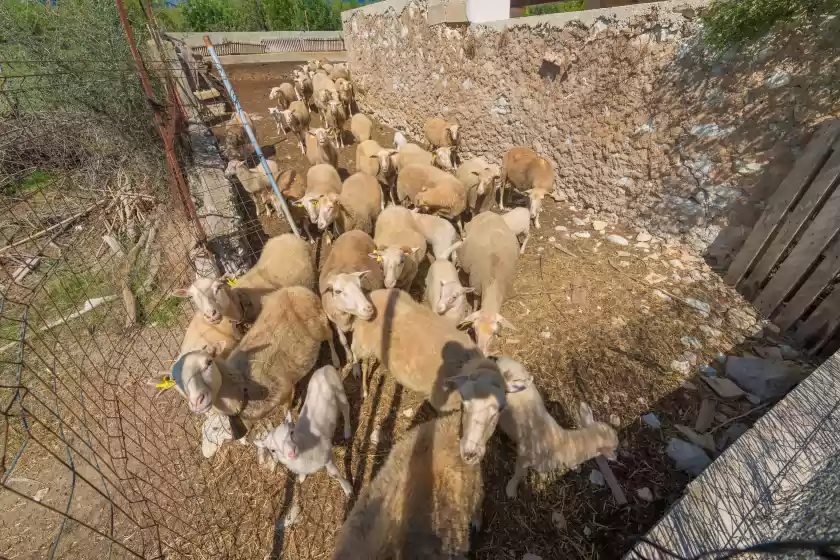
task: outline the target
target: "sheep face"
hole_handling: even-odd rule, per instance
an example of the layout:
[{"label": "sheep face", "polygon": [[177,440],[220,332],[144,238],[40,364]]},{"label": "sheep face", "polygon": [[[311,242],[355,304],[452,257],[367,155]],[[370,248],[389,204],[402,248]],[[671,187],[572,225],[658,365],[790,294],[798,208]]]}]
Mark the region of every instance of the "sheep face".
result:
[{"label": "sheep face", "polygon": [[338,310],[365,320],[372,320],[375,311],[373,306],[362,290],[361,281],[370,271],[359,271],[361,272],[335,274],[328,279],[327,291],[331,294],[333,304]]},{"label": "sheep face", "polygon": [[434,153],[434,165],[445,171],[454,171],[455,169],[453,151],[452,146],[447,147],[441,147],[436,149]]},{"label": "sheep face", "polygon": [[505,380],[506,386],[505,393],[517,393],[527,389],[533,385],[534,377],[521,363],[507,356],[490,357],[497,365]]},{"label": "sheep face", "polygon": [[405,247],[389,246],[368,255],[382,264],[384,275],[384,286],[389,289],[396,287],[405,267],[406,259],[418,253],[421,248],[409,248]]},{"label": "sheep face", "polygon": [[272,100],[277,99],[279,95],[280,97],[282,94],[281,89],[278,87],[273,87],[270,91],[269,98]]},{"label": "sheep face", "polygon": [[294,439],[294,431],[295,425],[290,412],[287,410],[283,424],[279,425],[262,439],[255,442],[256,447],[268,450],[275,459],[285,465],[298,458],[299,450],[298,446]]},{"label": "sheep face", "polygon": [[382,149],[377,154],[380,170],[378,171],[384,175],[389,174],[394,167],[394,163],[392,160],[392,155],[396,153],[396,150]]},{"label": "sheep face", "polygon": [[225,343],[219,343],[207,346],[201,350],[189,352],[181,356],[173,365],[170,372],[149,379],[147,383],[156,385],[169,380],[174,381],[176,388],[181,395],[187,399],[190,412],[198,414],[203,414],[210,411],[217,396],[222,383],[221,373],[214,362],[215,357],[225,348]]},{"label": "sheep face", "polygon": [[475,291],[469,287],[462,287],[459,282],[455,281],[446,282],[441,280],[439,301],[435,303],[435,312],[442,315],[451,309],[464,305],[465,294]]},{"label": "sheep face", "polygon": [[606,424],[595,421],[593,412],[587,403],[581,402],[579,406],[579,414],[582,427],[593,429],[598,440],[598,450],[601,455],[611,460],[616,459],[616,451],[618,444],[618,439],[617,435],[612,427]]},{"label": "sheep face", "polygon": [[305,209],[309,218],[311,223],[317,224],[319,216],[318,209],[318,201],[316,196],[312,195],[304,195],[296,205]]},{"label": "sheep face", "polygon": [[476,192],[480,195],[483,195],[493,188],[496,179],[500,178],[500,173],[496,165],[496,169],[490,168],[485,169],[478,174],[479,182]]},{"label": "sheep face", "polygon": [[447,384],[455,386],[461,395],[462,405],[460,452],[463,461],[469,465],[475,465],[482,459],[486,451],[486,444],[492,435],[498,423],[500,412],[505,403],[505,390],[494,382],[495,376],[489,374],[496,369],[492,368],[486,367],[486,372],[481,371],[467,375],[454,376],[447,379]]},{"label": "sheep face", "polygon": [[503,327],[515,330],[513,325],[498,313],[490,315],[480,310],[467,316],[461,324],[462,328],[471,326],[475,334],[476,343],[480,351],[485,355],[489,355],[489,349]]},{"label": "sheep face", "polygon": [[333,223],[340,209],[339,208],[338,195],[332,193],[321,197],[318,205],[317,226],[321,231],[326,230],[329,225]]},{"label": "sheep face", "polygon": [[459,139],[459,125],[455,124],[448,127],[448,134],[450,139],[453,146],[457,146]]},{"label": "sheep face", "polygon": [[316,138],[318,146],[322,148],[326,147],[330,143],[328,132],[325,128],[319,128],[314,131]]},{"label": "sheep face", "polygon": [[[187,289],[176,289],[171,294],[176,297],[191,297],[194,305],[208,323],[213,324],[219,324],[225,315],[230,316],[236,315],[236,307],[232,293],[224,278],[217,279],[207,278],[197,278]],[[234,319],[240,320],[241,316]]]},{"label": "sheep face", "polygon": [[235,176],[238,169],[244,165],[244,161],[233,159],[229,161],[224,173],[225,177],[230,178]]}]

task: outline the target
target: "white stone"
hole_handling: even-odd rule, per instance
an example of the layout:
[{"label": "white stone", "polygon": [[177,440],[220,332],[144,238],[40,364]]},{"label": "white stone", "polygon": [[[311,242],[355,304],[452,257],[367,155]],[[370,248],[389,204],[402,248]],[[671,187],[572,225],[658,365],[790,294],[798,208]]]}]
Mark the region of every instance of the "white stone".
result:
[{"label": "white stone", "polygon": [[605,230],[608,225],[608,223],[604,221],[598,220],[592,222],[592,226],[595,231],[601,231]]},{"label": "white stone", "polygon": [[676,438],[672,438],[669,442],[666,451],[669,457],[675,461],[677,468],[695,476],[699,475],[702,470],[711,463],[710,458],[700,447]]},{"label": "white stone", "polygon": [[554,230],[557,232],[568,232],[568,228],[564,226],[559,225],[554,228]]},{"label": "white stone", "polygon": [[644,488],[637,489],[636,493],[639,498],[645,501],[649,502],[653,502],[653,495],[651,491],[648,487],[642,487]]},{"label": "white stone", "polygon": [[380,438],[381,430],[379,425],[375,425],[370,435],[370,439],[371,443],[376,444],[380,443]]},{"label": "white stone", "polygon": [[676,269],[683,269],[684,267],[682,261],[678,259],[672,259],[667,261],[668,264],[672,267]]},{"label": "white stone", "polygon": [[576,232],[572,234],[572,238],[573,237],[580,239],[587,239],[591,237],[591,233],[584,231],[579,231],[581,232]]},{"label": "white stone", "polygon": [[616,414],[612,413],[609,418],[609,423],[613,426],[617,428],[620,427],[621,423],[620,417]]},{"label": "white stone", "polygon": [[651,412],[641,416],[642,421],[648,426],[652,428],[657,429],[661,427],[661,423],[658,418],[655,414]]},{"label": "white stone", "polygon": [[588,221],[588,220],[581,219],[574,216],[573,220],[573,224],[578,227],[582,227],[587,225]]},{"label": "white stone", "polygon": [[636,237],[636,241],[646,243],[651,241],[652,239],[652,235],[646,231],[641,231]]},{"label": "white stone", "polygon": [[649,250],[650,248],[650,244],[646,242],[639,242],[634,246],[637,248],[645,250]]},{"label": "white stone", "polygon": [[629,246],[629,241],[625,238],[616,234],[612,234],[605,237],[606,240],[614,244],[621,246]]},{"label": "white stone", "polygon": [[604,476],[598,469],[593,469],[590,473],[589,477],[589,481],[593,484],[597,486],[604,486],[605,482]]},{"label": "white stone", "polygon": [[544,339],[550,339],[551,337],[552,336],[550,331],[542,331],[544,332],[540,332],[540,337]]},{"label": "white stone", "polygon": [[688,375],[691,371],[691,365],[688,361],[680,360],[673,360],[670,365],[671,369],[676,372],[684,375]]}]

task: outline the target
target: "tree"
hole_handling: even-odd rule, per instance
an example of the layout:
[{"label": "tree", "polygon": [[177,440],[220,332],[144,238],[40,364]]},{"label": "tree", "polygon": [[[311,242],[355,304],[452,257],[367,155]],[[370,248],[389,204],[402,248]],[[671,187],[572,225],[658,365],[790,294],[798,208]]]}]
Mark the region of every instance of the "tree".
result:
[{"label": "tree", "polygon": [[183,11],[184,19],[189,29],[196,31],[232,31],[237,30],[237,17],[230,2],[226,0],[188,0],[184,6]]},{"label": "tree", "polygon": [[337,30],[341,28],[340,12],[323,0],[263,0],[267,25],[270,30],[301,30],[305,31],[324,30]]}]

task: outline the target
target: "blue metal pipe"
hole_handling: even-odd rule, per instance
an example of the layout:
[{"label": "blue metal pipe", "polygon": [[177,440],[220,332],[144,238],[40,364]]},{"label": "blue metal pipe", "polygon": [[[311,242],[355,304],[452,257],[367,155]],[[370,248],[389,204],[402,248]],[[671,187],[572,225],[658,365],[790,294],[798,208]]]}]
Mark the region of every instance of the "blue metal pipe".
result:
[{"label": "blue metal pipe", "polygon": [[237,113],[254,148],[255,153],[259,158],[277,199],[280,203],[282,211],[288,222],[293,233],[299,237],[301,236],[293,219],[286,201],[280,192],[274,177],[263,154],[255,135],[241,106],[212,43],[209,37],[205,35],[203,39],[209,53],[212,58],[217,70]]}]

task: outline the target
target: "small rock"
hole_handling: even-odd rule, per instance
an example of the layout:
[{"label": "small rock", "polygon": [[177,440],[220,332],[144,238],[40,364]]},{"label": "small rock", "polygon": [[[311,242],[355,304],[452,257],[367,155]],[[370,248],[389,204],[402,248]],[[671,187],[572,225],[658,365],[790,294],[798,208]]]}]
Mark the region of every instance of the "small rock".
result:
[{"label": "small rock", "polygon": [[651,271],[643,280],[650,285],[655,285],[665,281],[667,277],[656,273]]},{"label": "small rock", "polygon": [[617,251],[616,255],[621,258],[629,258],[633,256],[633,254],[626,251]]},{"label": "small rock", "polygon": [[681,343],[687,347],[691,349],[700,350],[703,346],[696,337],[690,337],[686,336],[681,338]]},{"label": "small rock", "polygon": [[636,241],[646,243],[650,242],[652,239],[652,235],[645,231],[641,231],[636,237]]},{"label": "small rock", "polygon": [[36,492],[33,496],[33,500],[36,502],[41,502],[41,500],[45,497],[49,490],[48,486],[47,488],[42,488],[37,491]]},{"label": "small rock", "polygon": [[548,238],[548,242],[550,243],[554,243],[556,242],[556,238],[552,236]]},{"label": "small rock", "polygon": [[670,365],[671,369],[676,372],[684,375],[688,375],[691,371],[691,364],[687,361],[673,360]]},{"label": "small rock", "polygon": [[588,537],[591,536],[592,531],[591,530],[588,526],[585,526],[583,530],[584,535]]},{"label": "small rock", "polygon": [[761,403],[761,399],[755,395],[754,395],[750,393],[746,393],[746,400],[750,403],[754,405],[757,405]]},{"label": "small rock", "polygon": [[709,385],[711,389],[721,397],[725,399],[732,399],[742,397],[745,393],[743,390],[730,380],[725,378],[709,377],[703,377],[702,379]]},{"label": "small rock", "polygon": [[672,298],[660,290],[656,289],[655,288],[652,292],[653,295],[663,301],[668,302],[672,301]]},{"label": "small rock", "polygon": [[629,246],[629,241],[625,238],[616,234],[612,234],[605,237],[606,240],[614,244],[621,246]]},{"label": "small rock", "polygon": [[630,266],[630,262],[628,261],[619,261],[619,266],[623,268],[627,268]]},{"label": "small rock", "polygon": [[705,335],[710,338],[721,338],[723,333],[720,330],[704,324],[699,326],[699,330]]},{"label": "small rock", "polygon": [[568,228],[564,226],[559,226],[559,225],[554,228],[556,232],[568,232]]},{"label": "small rock", "polygon": [[798,382],[797,378],[784,362],[750,357],[740,357],[732,356],[727,359],[725,373],[743,389],[764,400],[784,395]]},{"label": "small rock", "polygon": [[671,459],[675,461],[677,468],[695,476],[699,475],[702,470],[712,462],[708,456],[700,447],[677,438],[672,438],[667,445],[666,452]]},{"label": "small rock", "polygon": [[717,376],[718,372],[716,369],[708,365],[704,364],[699,366],[699,370],[701,374],[707,377],[713,377]]},{"label": "small rock", "polygon": [[551,339],[552,336],[550,331],[543,331],[541,332],[540,333],[540,337],[544,339]]},{"label": "small rock", "polygon": [[609,418],[609,423],[613,426],[617,428],[620,427],[621,423],[620,417],[616,414],[612,413]]},{"label": "small rock", "polygon": [[593,484],[597,486],[604,486],[605,482],[604,476],[598,469],[593,469],[590,473],[589,477],[589,481]]},{"label": "small rock", "polygon": [[559,531],[564,531],[567,527],[567,523],[563,514],[557,510],[552,513],[552,522]]},{"label": "small rock", "polygon": [[779,348],[784,359],[787,360],[791,360],[799,357],[800,353],[799,351],[788,345],[781,344]]},{"label": "small rock", "polygon": [[639,242],[634,246],[637,248],[642,249],[646,251],[650,248],[650,244],[646,242]]},{"label": "small rock", "polygon": [[783,71],[779,71],[777,70],[765,78],[764,83],[767,88],[771,89],[775,89],[789,85],[793,77],[790,73]]},{"label": "small rock", "polygon": [[684,266],[681,260],[677,259],[672,259],[667,261],[668,264],[672,267],[676,269],[682,269],[685,267]]},{"label": "small rock", "polygon": [[414,408],[408,408],[402,411],[402,416],[409,419],[413,418],[415,416],[416,412]]},{"label": "small rock", "polygon": [[705,278],[703,278],[703,275],[699,270],[693,269],[689,271],[689,276],[692,280],[697,281],[701,281]]},{"label": "small rock", "polygon": [[695,431],[699,433],[704,433],[708,431],[714,419],[716,410],[717,403],[714,399],[705,398],[701,403],[700,409],[694,427]]},{"label": "small rock", "polygon": [[680,385],[683,389],[690,390],[692,391],[697,390],[697,386],[691,382],[689,381],[682,381]]},{"label": "small rock", "polygon": [[639,498],[644,501],[649,502],[653,502],[653,495],[651,491],[648,487],[642,487],[644,488],[637,489],[636,493]]},{"label": "small rock", "polygon": [[723,433],[732,441],[738,440],[737,439],[749,430],[749,426],[745,424],[736,422],[730,425]]},{"label": "small rock", "polygon": [[679,431],[692,443],[707,451],[714,453],[716,449],[715,443],[712,435],[707,433],[703,434],[698,433],[689,427],[677,424],[675,428]]},{"label": "small rock", "polygon": [[687,351],[682,354],[683,360],[688,362],[692,366],[696,366],[699,361],[697,355],[691,352]]},{"label": "small rock", "polygon": [[657,429],[661,427],[661,423],[658,418],[655,414],[651,412],[641,416],[642,421],[647,425],[652,428]]},{"label": "small rock", "polygon": [[579,231],[581,232],[576,232],[572,234],[572,238],[573,237],[580,239],[587,239],[591,237],[591,233],[584,231]]},{"label": "small rock", "polygon": [[729,323],[740,330],[747,330],[754,326],[756,322],[754,318],[744,311],[734,307],[731,307],[726,314],[726,318]]},{"label": "small rock", "polygon": [[780,348],[775,346],[758,346],[753,348],[759,357],[771,360],[779,361],[783,360],[782,352]]},{"label": "small rock", "polygon": [[695,309],[703,315],[706,316],[710,313],[711,309],[709,304],[692,298],[688,298],[683,301]]},{"label": "small rock", "polygon": [[580,227],[587,225],[587,221],[576,217],[574,217],[572,221],[575,226]]},{"label": "small rock", "polygon": [[604,231],[608,225],[608,223],[604,221],[598,220],[596,220],[592,222],[592,226],[595,231]]},{"label": "small rock", "polygon": [[380,436],[381,432],[380,427],[379,425],[375,425],[370,435],[370,439],[371,443],[376,444],[380,443]]},{"label": "small rock", "polygon": [[627,325],[627,320],[622,317],[613,317],[611,320],[611,325],[614,327],[619,328],[623,327]]}]

